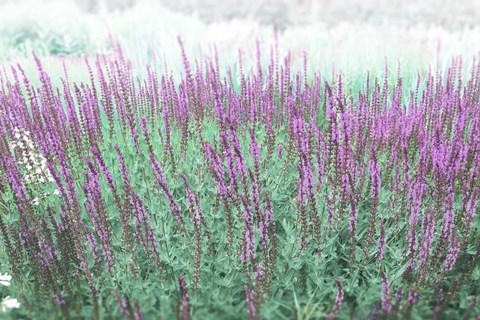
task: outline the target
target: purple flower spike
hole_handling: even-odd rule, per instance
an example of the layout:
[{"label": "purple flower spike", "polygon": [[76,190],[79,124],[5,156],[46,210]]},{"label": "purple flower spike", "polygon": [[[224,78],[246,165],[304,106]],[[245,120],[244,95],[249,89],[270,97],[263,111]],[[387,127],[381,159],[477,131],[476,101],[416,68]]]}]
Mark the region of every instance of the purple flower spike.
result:
[{"label": "purple flower spike", "polygon": [[340,310],[341,310],[344,298],[344,294],[342,282],[341,283],[340,279],[335,279],[335,283],[337,287],[337,292],[334,306],[332,311],[331,311],[327,317],[328,320],[333,320]]},{"label": "purple flower spike", "polygon": [[182,274],[179,277],[179,284],[180,292],[182,299],[182,319],[185,320],[189,320],[191,319],[190,314],[189,295],[187,290],[187,286],[185,278]]}]

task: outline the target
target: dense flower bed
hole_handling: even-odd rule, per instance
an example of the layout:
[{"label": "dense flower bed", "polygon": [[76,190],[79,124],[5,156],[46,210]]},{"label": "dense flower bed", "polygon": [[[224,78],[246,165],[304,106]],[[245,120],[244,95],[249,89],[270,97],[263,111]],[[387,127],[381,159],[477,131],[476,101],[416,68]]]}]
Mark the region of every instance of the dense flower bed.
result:
[{"label": "dense flower bed", "polygon": [[180,41],[184,66],[182,76],[169,70],[167,63],[148,65],[145,78],[138,78],[119,47],[113,57],[100,56],[95,60],[86,60],[90,83],[69,82],[67,69],[63,79],[51,79],[36,56],[40,85],[36,86],[19,65],[11,67],[11,77],[1,76],[0,99],[0,225],[5,253],[1,266],[13,276],[9,292],[22,306],[8,313],[33,319],[59,317],[156,319],[311,318],[470,318],[478,314],[480,239],[478,206],[480,153],[480,64],[463,71],[461,59],[454,59],[447,70],[436,70],[419,77],[415,87],[404,88],[400,69],[394,77],[387,64],[383,78],[366,75],[362,86],[348,84],[343,74],[332,73],[331,82],[308,68],[306,57],[303,72],[293,72],[289,55],[281,63],[274,45],[267,68],[262,64],[260,49],[256,69],[243,71],[241,56],[236,68],[220,69],[217,56],[189,62]]}]

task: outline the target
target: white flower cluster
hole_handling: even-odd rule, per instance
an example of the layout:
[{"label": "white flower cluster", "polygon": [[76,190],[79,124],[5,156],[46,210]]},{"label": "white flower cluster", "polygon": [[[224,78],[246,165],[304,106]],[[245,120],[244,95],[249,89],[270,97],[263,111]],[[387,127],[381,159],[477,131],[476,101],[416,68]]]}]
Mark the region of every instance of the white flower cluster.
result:
[{"label": "white flower cluster", "polygon": [[18,164],[22,165],[26,171],[25,178],[26,182],[34,184],[43,183],[47,181],[53,182],[53,179],[46,166],[46,160],[37,150],[35,143],[33,142],[29,131],[22,129],[14,128],[14,136],[15,140],[10,143],[10,146],[14,151],[17,158]]},{"label": "white flower cluster", "polygon": [[9,295],[2,300],[2,312],[6,312],[8,309],[19,308],[20,306],[20,304],[16,298],[11,298]]},{"label": "white flower cluster", "polygon": [[10,282],[12,278],[12,276],[6,273],[4,274],[0,274],[0,284],[6,286],[10,286]]},{"label": "white flower cluster", "polygon": [[[10,147],[14,153],[18,164],[20,165],[24,172],[24,177],[27,184],[36,185],[54,181],[53,178],[46,165],[47,161],[42,154],[38,152],[38,148],[31,138],[30,132],[22,128],[20,129],[15,126],[14,131],[13,141],[10,142]],[[40,204],[40,200],[48,196],[49,195],[44,193],[33,199],[32,204],[36,206]],[[55,189],[54,194],[59,196],[59,191]]]},{"label": "white flower cluster", "polygon": [[[2,308],[2,312],[6,312],[9,309],[15,308],[19,308],[20,304],[17,299],[7,296],[2,300],[1,304]],[[0,274],[0,284],[6,286],[10,286],[10,283],[12,276],[6,273],[4,274]]]}]

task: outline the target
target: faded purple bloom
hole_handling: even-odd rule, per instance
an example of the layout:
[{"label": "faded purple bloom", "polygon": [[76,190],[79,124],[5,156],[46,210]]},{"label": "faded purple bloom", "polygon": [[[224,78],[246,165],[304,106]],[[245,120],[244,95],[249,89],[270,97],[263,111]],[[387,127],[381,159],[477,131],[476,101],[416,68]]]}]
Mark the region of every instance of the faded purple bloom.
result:
[{"label": "faded purple bloom", "polygon": [[469,199],[465,207],[466,213],[467,211],[466,224],[470,230],[470,228],[471,228],[474,216],[475,216],[478,200],[478,196],[479,190],[476,186],[470,195]]},{"label": "faded purple bloom", "polygon": [[255,282],[259,281],[265,274],[263,268],[260,264],[255,267],[254,277],[253,278]]},{"label": "faded purple bloom", "polygon": [[242,196],[241,198],[243,206],[244,211],[243,215],[244,225],[244,244],[242,250],[241,261],[244,265],[250,261],[254,261],[256,255],[255,252],[255,237],[253,231],[253,217],[251,211],[250,204],[248,203],[246,198]]},{"label": "faded purple bloom", "polygon": [[385,252],[386,237],[385,232],[385,219],[381,219],[380,230],[380,237],[378,243],[378,259],[381,260],[383,259]]},{"label": "faded purple bloom", "polygon": [[442,239],[445,241],[449,241],[454,231],[455,225],[455,213],[453,205],[455,196],[452,184],[447,187],[447,195],[445,198],[444,209],[443,207],[444,212],[443,216],[444,220],[442,231]]},{"label": "faded purple bloom", "polygon": [[373,306],[372,310],[371,317],[372,320],[376,320],[378,318],[379,310],[378,305],[376,302]]},{"label": "faded purple bloom", "polygon": [[57,290],[55,294],[55,298],[58,305],[62,306],[65,305],[65,302],[60,291]]},{"label": "faded purple bloom", "polygon": [[234,152],[234,156],[236,161],[236,166],[238,174],[239,173],[241,180],[244,185],[246,184],[246,179],[245,179],[248,171],[243,154],[242,155],[240,143],[238,139],[237,134],[234,128],[232,126],[229,131],[230,135],[229,136],[232,143],[232,148]]},{"label": "faded purple bloom", "polygon": [[218,193],[220,197],[225,197],[228,191],[225,182],[224,171],[220,160],[213,148],[209,143],[204,143],[203,148],[204,154],[210,169],[210,170],[214,176],[216,183]]},{"label": "faded purple bloom", "polygon": [[153,169],[157,184],[159,185],[168,201],[171,210],[174,218],[179,226],[184,230],[184,218],[181,212],[181,208],[175,200],[172,193],[169,188],[160,165],[152,150],[149,150],[149,154],[152,168]]},{"label": "faded purple bloom", "polygon": [[413,255],[415,252],[417,245],[417,233],[416,229],[418,222],[418,217],[421,210],[421,206],[426,189],[426,182],[417,181],[419,182],[413,181],[409,187],[409,197],[410,201],[408,206],[410,209],[409,225],[409,229],[407,233],[407,240],[408,244],[406,255],[412,255],[410,262],[411,266],[413,266]]},{"label": "faded purple bloom", "polygon": [[390,293],[388,281],[387,277],[383,271],[382,269],[380,273],[381,274],[382,290],[382,299],[381,297],[382,303],[382,308],[383,312],[387,314],[391,312],[392,308]]},{"label": "faded purple bloom", "polygon": [[419,298],[419,295],[417,290],[411,289],[409,292],[407,300],[408,305],[410,308],[413,307],[414,304],[418,302]]},{"label": "faded purple bloom", "polygon": [[381,187],[381,179],[380,166],[379,166],[375,152],[374,152],[371,159],[369,164],[370,168],[371,188],[372,198],[377,199],[379,198]]},{"label": "faded purple bloom", "polygon": [[444,271],[447,272],[451,271],[455,265],[460,251],[460,242],[457,236],[453,234],[453,238],[444,263]]},{"label": "faded purple bloom", "polygon": [[98,236],[100,240],[103,256],[106,263],[106,272],[113,272],[114,262],[114,254],[112,251],[111,241],[108,222],[106,218],[105,208],[101,194],[101,188],[98,175],[89,158],[85,158],[89,169],[85,176],[85,182],[83,185],[83,189],[87,199],[85,206]]},{"label": "faded purple bloom", "polygon": [[138,301],[135,301],[135,307],[134,316],[134,320],[142,320],[143,318],[142,312],[141,311],[140,306]]},{"label": "faded purple bloom", "polygon": [[246,293],[246,299],[248,311],[248,315],[249,319],[255,319],[256,317],[256,310],[254,302],[255,292],[249,289],[250,288],[246,285],[244,285],[245,295]]},{"label": "faded purple bloom", "polygon": [[327,319],[330,320],[334,319],[337,314],[341,310],[344,298],[344,294],[342,282],[341,283],[340,279],[336,278],[335,283],[337,287],[337,292],[334,307],[333,305],[333,310],[328,314]]},{"label": "faded purple bloom", "polygon": [[185,320],[190,320],[190,313],[189,296],[185,279],[184,275],[180,275],[178,279],[179,283],[180,293],[182,297],[182,319]]},{"label": "faded purple bloom", "polygon": [[477,300],[474,296],[470,302],[468,306],[468,310],[470,310],[476,305],[477,301]]},{"label": "faded purple bloom", "polygon": [[284,149],[283,144],[279,144],[277,150],[277,154],[278,158],[282,158]]},{"label": "faded purple bloom", "polygon": [[96,266],[100,261],[100,259],[98,255],[98,249],[95,237],[94,236],[91,232],[87,225],[86,227],[85,225],[85,236],[87,239],[88,244],[90,249],[91,250],[94,263]]},{"label": "faded purple bloom", "polygon": [[429,210],[424,214],[422,222],[422,230],[423,230],[421,246],[420,250],[418,254],[418,268],[420,273],[422,273],[427,263],[431,253],[431,248],[433,241],[434,236],[435,222],[434,215],[433,211]]},{"label": "faded purple bloom", "polygon": [[399,288],[397,291],[396,296],[396,301],[398,305],[402,300],[403,300],[404,296],[402,289],[403,288]]},{"label": "faded purple bloom", "polygon": [[120,310],[125,317],[128,318],[130,317],[129,305],[129,301],[127,296],[123,301],[117,289],[116,289],[113,291],[116,298],[117,303],[120,309]]},{"label": "faded purple bloom", "polygon": [[252,155],[253,161],[255,166],[258,166],[260,163],[260,148],[255,137],[255,135],[252,129],[249,130],[249,131],[251,139],[249,150],[251,155]]}]

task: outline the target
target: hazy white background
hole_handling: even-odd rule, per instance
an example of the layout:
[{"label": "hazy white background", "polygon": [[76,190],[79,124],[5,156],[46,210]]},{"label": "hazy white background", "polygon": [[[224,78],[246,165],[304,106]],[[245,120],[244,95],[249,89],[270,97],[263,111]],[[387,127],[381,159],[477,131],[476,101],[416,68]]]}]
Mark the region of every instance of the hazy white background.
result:
[{"label": "hazy white background", "polygon": [[327,70],[334,66],[345,71],[382,70],[386,56],[393,63],[400,62],[404,68],[411,70],[424,70],[439,59],[440,64],[447,64],[451,56],[462,55],[467,61],[480,52],[480,1],[426,0],[419,1],[393,0],[388,1],[358,0],[331,1],[327,0],[198,0],[110,0],[96,1],[74,0],[52,1],[27,0],[21,1],[0,0],[0,61],[12,61],[30,57],[32,49],[47,60],[65,56],[94,55],[99,52],[109,52],[109,35],[121,42],[127,53],[136,65],[142,66],[150,61],[153,54],[167,58],[174,67],[179,61],[177,36],[182,36],[190,57],[211,54],[213,43],[217,48],[223,63],[230,64],[238,59],[238,49],[242,49],[247,60],[252,62],[255,55],[255,41],[259,39],[266,59],[274,38],[274,26],[278,27],[280,48],[284,55],[289,49],[295,61],[299,61],[305,52],[309,55],[310,65]]}]

